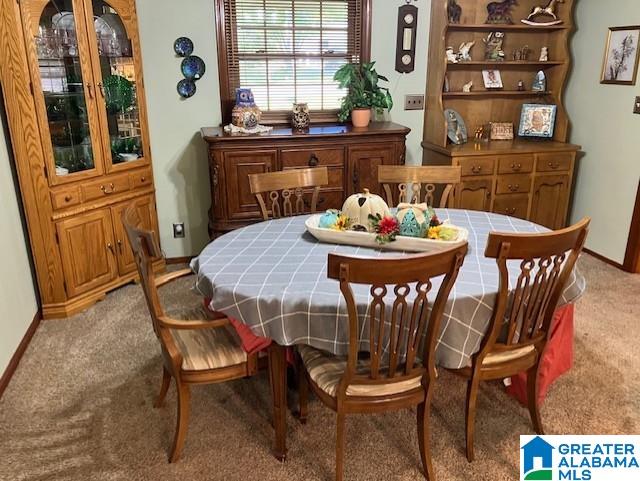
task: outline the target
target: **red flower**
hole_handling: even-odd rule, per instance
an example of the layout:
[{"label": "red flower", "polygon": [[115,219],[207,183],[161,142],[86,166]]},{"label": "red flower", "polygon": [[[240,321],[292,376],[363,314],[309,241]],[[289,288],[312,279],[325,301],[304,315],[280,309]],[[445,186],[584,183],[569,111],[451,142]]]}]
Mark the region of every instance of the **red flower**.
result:
[{"label": "red flower", "polygon": [[399,224],[396,218],[392,217],[383,217],[379,222],[377,231],[379,234],[386,235],[397,233],[399,232]]}]

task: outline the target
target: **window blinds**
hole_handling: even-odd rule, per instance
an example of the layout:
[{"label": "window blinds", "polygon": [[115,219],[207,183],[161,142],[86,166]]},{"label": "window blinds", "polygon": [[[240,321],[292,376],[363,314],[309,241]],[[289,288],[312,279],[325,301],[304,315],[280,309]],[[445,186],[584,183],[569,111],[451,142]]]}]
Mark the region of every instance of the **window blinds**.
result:
[{"label": "window blinds", "polygon": [[362,0],[224,0],[226,53],[229,91],[234,92],[237,87],[251,88],[257,104],[264,111],[281,111],[290,110],[294,102],[307,102],[311,110],[337,110],[344,93],[333,80],[334,73],[347,62],[360,62],[362,35]]}]

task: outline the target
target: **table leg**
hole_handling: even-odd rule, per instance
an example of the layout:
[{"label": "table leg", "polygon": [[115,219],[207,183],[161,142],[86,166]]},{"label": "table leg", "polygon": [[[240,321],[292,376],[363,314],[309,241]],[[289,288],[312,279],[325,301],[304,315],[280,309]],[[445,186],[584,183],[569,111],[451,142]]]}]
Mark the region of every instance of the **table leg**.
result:
[{"label": "table leg", "polygon": [[286,433],[287,429],[286,422],[287,396],[287,377],[286,348],[273,342],[269,348],[268,352],[269,362],[269,374],[271,387],[273,407],[273,423],[275,432],[274,455],[279,461],[285,461],[286,457]]}]

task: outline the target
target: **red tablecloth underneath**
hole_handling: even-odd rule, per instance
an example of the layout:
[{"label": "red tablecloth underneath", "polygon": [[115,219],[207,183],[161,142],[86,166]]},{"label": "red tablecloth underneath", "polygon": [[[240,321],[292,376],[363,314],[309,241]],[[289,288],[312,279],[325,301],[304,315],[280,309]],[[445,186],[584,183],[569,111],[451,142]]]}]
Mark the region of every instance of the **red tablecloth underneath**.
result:
[{"label": "red tablecloth underneath", "polygon": [[[551,333],[545,349],[538,374],[538,394],[537,405],[542,404],[550,386],[557,378],[566,372],[572,367],[573,361],[574,311],[574,304],[569,304],[556,310],[555,316],[551,328]],[[507,393],[515,398],[524,405],[527,405],[527,372],[511,377],[511,385],[507,387]]]}]

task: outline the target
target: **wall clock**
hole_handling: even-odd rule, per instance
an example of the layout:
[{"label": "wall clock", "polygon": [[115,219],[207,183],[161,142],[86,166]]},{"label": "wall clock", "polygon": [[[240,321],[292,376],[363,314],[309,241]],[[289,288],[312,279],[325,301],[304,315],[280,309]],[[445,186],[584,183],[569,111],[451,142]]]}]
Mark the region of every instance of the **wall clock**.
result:
[{"label": "wall clock", "polygon": [[413,71],[415,67],[415,52],[418,12],[418,8],[412,5],[408,4],[399,7],[398,18],[396,56],[396,71],[402,73],[408,73]]}]

